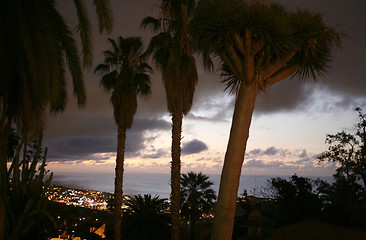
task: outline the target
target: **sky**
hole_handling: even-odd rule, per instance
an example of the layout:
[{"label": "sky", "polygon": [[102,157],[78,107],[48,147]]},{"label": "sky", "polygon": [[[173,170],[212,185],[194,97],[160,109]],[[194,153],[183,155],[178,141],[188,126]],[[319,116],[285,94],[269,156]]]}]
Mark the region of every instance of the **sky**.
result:
[{"label": "sky", "polygon": [[[347,38],[343,40],[343,48],[335,52],[335,57],[327,74],[316,81],[301,82],[296,79],[287,79],[261,93],[257,100],[243,167],[242,174],[249,175],[266,175],[289,176],[293,174],[304,176],[331,176],[336,168],[332,163],[319,164],[316,156],[327,149],[325,142],[326,134],[332,134],[344,130],[353,134],[358,117],[354,109],[360,106],[366,113],[366,0],[284,0],[280,2],[291,8],[309,9],[323,14],[325,23],[347,34]],[[110,94],[103,91],[99,85],[100,76],[94,74],[91,68],[85,71],[85,80],[88,100],[85,108],[79,110],[70,90],[67,110],[62,114],[49,117],[44,139],[44,146],[48,148],[48,169],[56,173],[69,172],[108,172],[113,173],[117,146],[117,130],[113,117],[113,109],[109,102]],[[235,97],[223,91],[225,87],[220,81],[219,71],[208,73],[198,64],[199,79],[191,111],[183,120],[182,145],[182,172],[193,171],[208,174],[220,174],[228,140]],[[134,119],[133,127],[127,131],[125,171],[132,173],[137,172],[168,173],[170,168],[171,118],[166,109],[165,94],[159,70],[152,75],[152,93],[150,97],[139,100],[137,113]],[[94,53],[94,67],[103,61],[102,51],[108,48],[107,38],[142,36],[146,47],[153,33],[139,27],[142,19],[147,16],[157,17],[159,12],[157,0],[111,0],[115,21],[114,30],[111,35],[93,33]],[[58,1],[59,8],[71,26],[76,27],[75,13],[70,5],[70,1]],[[98,28],[93,14],[91,14],[94,29]]]}]

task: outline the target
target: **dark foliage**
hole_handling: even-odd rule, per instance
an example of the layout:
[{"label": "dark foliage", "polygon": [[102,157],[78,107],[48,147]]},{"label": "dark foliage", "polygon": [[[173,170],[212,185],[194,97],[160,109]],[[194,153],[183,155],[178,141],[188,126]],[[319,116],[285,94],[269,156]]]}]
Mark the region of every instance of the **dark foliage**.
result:
[{"label": "dark foliage", "polygon": [[14,240],[21,239],[47,239],[48,235],[54,230],[54,224],[53,219],[47,210],[47,199],[45,194],[50,184],[52,177],[52,173],[47,176],[46,165],[47,148],[44,152],[42,148],[42,138],[41,136],[35,141],[29,144],[23,139],[19,141],[14,132],[11,137],[18,140],[14,142],[14,147],[8,146],[16,150],[9,157],[11,164],[6,173],[6,181],[1,183],[1,190],[4,195],[4,205],[6,210],[5,215],[5,230],[4,235],[5,239],[10,239]]},{"label": "dark foliage", "polygon": [[358,228],[366,229],[366,153],[366,116],[358,106],[355,110],[358,114],[359,122],[355,125],[356,129],[355,133],[351,134],[344,131],[334,134],[327,134],[326,143],[329,145],[328,150],[319,155],[319,161],[328,161],[337,163],[338,167],[334,176],[335,181],[332,185],[324,184],[321,189],[324,195],[324,204],[323,215],[326,220],[333,223]]},{"label": "dark foliage", "polygon": [[166,199],[161,199],[157,196],[152,197],[150,194],[145,194],[144,196],[138,195],[134,196],[134,198],[124,201],[126,207],[123,214],[123,224],[122,233],[123,239],[132,240],[160,240],[169,239],[170,235],[170,216],[167,211],[169,205]]},{"label": "dark foliage", "polygon": [[268,182],[268,192],[271,197],[279,206],[281,214],[278,220],[279,225],[284,224],[288,224],[311,218],[318,217],[321,211],[322,207],[322,202],[319,193],[316,189],[317,184],[321,180],[315,181],[308,178],[303,177],[299,177],[296,175],[292,175],[289,180],[282,178],[271,178]]},{"label": "dark foliage", "polygon": [[187,174],[182,174],[180,182],[182,197],[182,202],[181,200],[182,208],[181,215],[185,221],[189,222],[190,228],[190,239],[192,240],[196,239],[196,225],[200,218],[205,214],[209,214],[212,210],[216,197],[215,191],[212,188],[213,182],[210,181],[209,176],[201,173],[188,172]]}]

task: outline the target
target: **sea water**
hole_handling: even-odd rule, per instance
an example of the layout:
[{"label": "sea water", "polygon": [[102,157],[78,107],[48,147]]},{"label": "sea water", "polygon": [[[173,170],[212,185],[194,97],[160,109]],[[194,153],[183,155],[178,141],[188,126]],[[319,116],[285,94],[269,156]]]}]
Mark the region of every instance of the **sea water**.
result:
[{"label": "sea water", "polygon": [[[170,194],[170,173],[125,173],[123,183],[123,193],[129,195],[146,194],[157,195],[162,198],[168,198]],[[105,172],[101,173],[95,173],[81,172],[77,173],[73,172],[61,172],[59,173],[55,172],[52,183],[56,185],[80,189],[86,189],[114,193],[114,174]],[[240,179],[240,185],[238,191],[238,195],[240,195],[246,190],[248,194],[258,195],[262,189],[266,187],[268,178],[280,177],[289,180],[289,176],[277,176],[255,175],[242,175]],[[210,178],[210,180],[215,184],[211,187],[218,193],[220,178],[220,174],[207,174]],[[330,182],[332,182],[332,176],[321,176],[320,179]],[[315,180],[318,177],[308,177]],[[306,176],[298,176],[302,178]]]}]

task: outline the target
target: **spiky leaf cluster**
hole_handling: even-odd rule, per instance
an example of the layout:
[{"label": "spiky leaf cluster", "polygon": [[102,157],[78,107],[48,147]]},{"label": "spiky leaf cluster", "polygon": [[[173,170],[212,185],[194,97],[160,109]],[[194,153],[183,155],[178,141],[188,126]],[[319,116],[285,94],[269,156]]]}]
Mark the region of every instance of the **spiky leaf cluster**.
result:
[{"label": "spiky leaf cluster", "polygon": [[160,6],[161,10],[161,14],[157,18],[151,17],[144,18],[141,25],[144,28],[150,27],[155,32],[159,32],[151,40],[147,50],[147,55],[152,55],[156,66],[162,73],[162,77],[165,88],[167,101],[167,107],[169,112],[180,112],[186,115],[191,108],[193,100],[194,93],[198,78],[195,59],[192,54],[194,50],[189,33],[190,22],[195,6],[195,1],[191,0],[182,1],[172,0],[163,0]]},{"label": "spiky leaf cluster", "polygon": [[143,53],[143,45],[141,37],[132,37],[124,38],[120,36],[116,41],[112,39],[108,39],[111,46],[109,50],[104,51],[104,63],[100,64],[95,68],[94,72],[103,76],[100,81],[100,85],[108,92],[112,92],[110,101],[114,109],[114,117],[118,126],[125,128],[129,128],[132,126],[134,114],[136,113],[137,107],[137,95],[146,96],[150,94],[150,78],[149,74],[152,70],[151,66],[146,63]]},{"label": "spiky leaf cluster", "polygon": [[[305,10],[290,10],[276,3],[260,1],[230,0],[226,1],[220,0],[213,0],[209,1],[202,1],[192,21],[191,31],[199,50],[204,57],[217,56],[222,63],[222,76],[229,89],[233,92],[237,91],[241,83],[248,84],[255,82],[261,90],[289,76],[296,76],[301,79],[314,78],[321,76],[326,72],[332,59],[334,49],[340,46],[340,41],[343,35],[334,28],[328,26],[323,22],[322,15]],[[253,56],[254,66],[254,77],[249,80],[246,75],[253,69],[248,68],[248,62]]]}]

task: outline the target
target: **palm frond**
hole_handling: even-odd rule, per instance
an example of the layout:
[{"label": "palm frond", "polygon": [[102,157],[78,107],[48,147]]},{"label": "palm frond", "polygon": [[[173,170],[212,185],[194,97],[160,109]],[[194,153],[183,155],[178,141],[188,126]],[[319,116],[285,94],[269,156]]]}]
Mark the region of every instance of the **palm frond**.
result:
[{"label": "palm frond", "polygon": [[150,76],[147,74],[152,72],[152,68],[145,62],[143,56],[143,45],[141,37],[132,37],[124,38],[120,35],[117,40],[109,39],[110,49],[104,51],[104,63],[100,64],[94,69],[94,73],[102,75],[100,82],[100,85],[107,91],[112,91],[110,101],[114,109],[114,117],[116,122],[119,127],[128,128],[132,127],[133,118],[137,108],[137,95],[145,96],[151,94],[150,85]]},{"label": "palm frond", "polygon": [[147,96],[151,94],[151,84],[150,77],[148,74],[144,73],[137,73],[135,79],[137,87],[137,93],[138,93],[142,96]]},{"label": "palm frond", "polygon": [[145,29],[149,27],[154,32],[159,32],[157,31],[161,30],[161,21],[159,19],[149,16],[150,17],[145,17],[142,21],[140,25],[141,28]]},{"label": "palm frond", "polygon": [[[85,105],[86,99],[82,68],[78,48],[72,34],[60,13],[56,8],[56,1],[51,1],[21,0],[17,1],[0,1],[0,61],[1,65],[0,82],[0,94],[1,110],[6,112],[8,121],[16,123],[20,129],[41,129],[45,126],[46,110],[49,107],[51,113],[63,112],[66,106],[67,98],[66,84],[67,86],[66,70],[70,71],[75,95],[79,106]],[[84,66],[90,66],[92,61],[92,51],[90,37],[91,33],[88,13],[82,0],[73,0],[79,20],[78,31],[81,39],[83,62]],[[103,8],[109,5],[109,0],[98,1],[94,0],[100,21],[110,13],[109,7]],[[110,17],[102,24],[104,29],[112,29],[107,27],[111,21]]]},{"label": "palm frond", "polygon": [[238,93],[240,86],[240,79],[239,79],[231,72],[230,68],[229,68],[223,63],[221,66],[221,70],[220,77],[222,78],[222,82],[226,85],[224,91],[229,90],[229,95],[235,95]]},{"label": "palm frond", "polygon": [[96,9],[97,16],[98,18],[99,28],[99,32],[103,32],[105,31],[110,34],[113,28],[114,21],[112,12],[109,0],[93,0],[93,3]]},{"label": "palm frond", "polygon": [[82,0],[74,0],[74,2],[78,18],[79,22],[78,20],[77,30],[80,34],[82,49],[81,53],[84,67],[91,67],[92,65],[93,56],[92,49],[91,30],[91,26],[87,10]]},{"label": "palm frond", "polygon": [[72,39],[72,34],[60,16],[58,17],[59,25],[59,33],[61,38],[60,41],[62,42],[64,49],[68,67],[72,76],[73,84],[73,91],[74,95],[77,99],[77,102],[80,107],[84,106],[86,103],[86,93],[83,78],[83,73],[81,69],[80,59],[78,55],[78,52],[76,44],[73,38]]},{"label": "palm frond", "polygon": [[114,71],[109,72],[105,73],[102,73],[103,75],[100,81],[100,85],[102,88],[108,92],[114,89],[116,83],[116,79],[118,74],[116,70]]},{"label": "palm frond", "polygon": [[329,68],[329,64],[333,58],[334,50],[341,46],[341,40],[345,35],[332,27],[326,26],[323,22],[321,13],[313,13],[304,10],[300,10],[291,16],[291,21],[296,31],[296,35],[297,39],[300,44],[300,49],[297,55],[294,59],[294,62],[299,63],[302,67],[296,74],[301,79],[311,78],[315,79],[319,76],[322,76]]}]

